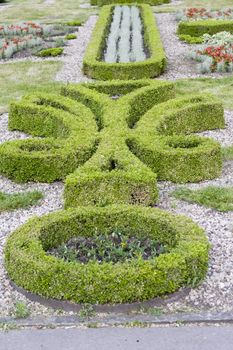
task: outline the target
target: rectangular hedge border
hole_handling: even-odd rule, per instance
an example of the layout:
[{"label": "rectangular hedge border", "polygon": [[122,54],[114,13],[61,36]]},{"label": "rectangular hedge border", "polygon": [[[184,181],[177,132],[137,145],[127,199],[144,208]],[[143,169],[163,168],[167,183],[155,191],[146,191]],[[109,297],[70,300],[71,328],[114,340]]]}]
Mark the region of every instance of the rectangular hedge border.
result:
[{"label": "rectangular hedge border", "polygon": [[91,0],[91,5],[96,6],[96,5],[101,6],[113,4],[131,4],[129,3],[136,4],[142,4],[140,3],[148,4],[152,6],[159,5],[167,3],[170,3],[170,0]]},{"label": "rectangular hedge border", "polygon": [[188,35],[191,37],[200,37],[204,34],[208,34],[213,35],[219,32],[226,31],[232,33],[233,33],[233,20],[215,20],[212,19],[208,20],[204,20],[189,22],[180,22],[178,28],[178,35]]},{"label": "rectangular hedge border", "polygon": [[122,79],[120,80],[151,78],[158,76],[164,71],[166,64],[166,58],[162,43],[160,38],[160,34],[155,22],[155,19],[152,11],[149,5],[143,4],[137,5],[140,9],[144,27],[144,38],[150,53],[150,58],[142,62],[124,63],[107,63],[100,60],[105,43],[105,39],[108,33],[110,24],[112,17],[111,15],[115,5],[107,5],[103,7],[100,13],[100,16],[95,27],[83,61],[83,71],[88,77],[96,79],[105,80]]}]

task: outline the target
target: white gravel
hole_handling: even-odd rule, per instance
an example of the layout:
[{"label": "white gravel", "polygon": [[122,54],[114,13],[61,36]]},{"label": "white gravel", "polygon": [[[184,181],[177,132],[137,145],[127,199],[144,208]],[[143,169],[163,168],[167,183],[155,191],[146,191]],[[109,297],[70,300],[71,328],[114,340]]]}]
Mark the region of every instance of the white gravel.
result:
[{"label": "white gravel", "polygon": [[91,80],[83,75],[82,70],[82,63],[85,52],[91,36],[92,32],[97,20],[97,16],[90,16],[85,25],[79,28],[77,35],[77,39],[71,41],[70,45],[65,48],[65,55],[61,58],[64,63],[63,67],[57,75],[56,80],[60,81],[71,82],[85,82]]}]

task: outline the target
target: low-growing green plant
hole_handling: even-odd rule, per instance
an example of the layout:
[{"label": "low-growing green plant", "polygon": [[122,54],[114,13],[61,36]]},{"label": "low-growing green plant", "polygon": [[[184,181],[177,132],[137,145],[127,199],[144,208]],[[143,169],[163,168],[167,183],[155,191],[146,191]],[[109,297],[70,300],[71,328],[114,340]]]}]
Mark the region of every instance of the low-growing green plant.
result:
[{"label": "low-growing green plant", "polygon": [[55,47],[58,48],[65,46],[66,42],[67,41],[63,40],[65,39],[60,37],[56,39],[55,42]]},{"label": "low-growing green plant", "polygon": [[96,313],[92,304],[86,303],[82,306],[82,307],[78,314],[79,317],[83,319],[94,317],[96,314]]},{"label": "low-growing green plant", "polygon": [[27,208],[30,206],[36,205],[40,199],[41,200],[43,198],[43,194],[41,192],[37,191],[33,191],[31,192],[27,192],[21,193],[11,194],[0,192],[0,212],[3,211],[12,210],[20,208]]},{"label": "low-growing green plant", "polygon": [[26,303],[22,301],[17,301],[15,304],[14,312],[14,316],[16,319],[20,319],[29,317],[30,315],[30,311]]},{"label": "low-growing green plant", "polygon": [[196,203],[203,206],[215,209],[222,212],[231,211],[233,210],[233,187],[226,187],[208,186],[202,189],[193,190],[186,188],[180,188],[174,191],[172,195],[178,199],[184,200],[191,203]]},{"label": "low-growing green plant", "polygon": [[225,146],[227,147],[222,147],[222,154],[223,160],[228,161],[233,160],[233,146]]},{"label": "low-growing green plant", "polygon": [[71,34],[67,34],[65,37],[66,40],[73,40],[77,38],[77,35],[75,34],[69,33]]},{"label": "low-growing green plant", "polygon": [[62,54],[64,50],[63,48],[47,48],[49,49],[44,49],[37,53],[37,56],[42,57],[54,57],[62,55]]},{"label": "low-growing green plant", "polygon": [[65,260],[66,261],[78,261],[82,263],[86,263],[90,261],[93,261],[101,263],[106,262],[110,262],[114,263],[126,261],[130,259],[139,258],[139,257],[146,260],[152,259],[161,254],[166,252],[165,246],[159,243],[158,240],[148,238],[146,236],[140,239],[136,237],[130,237],[117,230],[109,234],[102,234],[97,232],[91,237],[81,237],[72,238],[68,243],[64,243],[58,247],[50,251],[49,253]]},{"label": "low-growing green plant", "polygon": [[68,26],[74,26],[72,27],[77,26],[82,26],[82,22],[79,20],[75,20],[71,21],[64,23]]},{"label": "low-growing green plant", "polygon": [[203,43],[203,37],[193,37],[187,34],[180,34],[179,37],[180,40],[183,41],[184,41],[190,44],[199,44]]}]

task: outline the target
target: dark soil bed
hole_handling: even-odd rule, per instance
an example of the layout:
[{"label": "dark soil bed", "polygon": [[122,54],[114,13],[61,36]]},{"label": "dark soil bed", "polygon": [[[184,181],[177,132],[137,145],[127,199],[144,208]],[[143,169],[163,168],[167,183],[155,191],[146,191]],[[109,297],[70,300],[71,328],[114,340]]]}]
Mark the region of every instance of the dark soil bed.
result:
[{"label": "dark soil bed", "polygon": [[145,260],[148,260],[154,258],[159,255],[166,252],[165,247],[156,240],[151,239],[147,237],[140,239],[136,237],[130,237],[116,231],[110,234],[102,234],[96,233],[91,237],[83,237],[81,236],[70,239],[67,243],[64,243],[58,247],[50,250],[47,253],[68,261],[77,261],[85,264],[91,261],[100,262],[98,263],[109,262],[116,263],[139,257]]}]

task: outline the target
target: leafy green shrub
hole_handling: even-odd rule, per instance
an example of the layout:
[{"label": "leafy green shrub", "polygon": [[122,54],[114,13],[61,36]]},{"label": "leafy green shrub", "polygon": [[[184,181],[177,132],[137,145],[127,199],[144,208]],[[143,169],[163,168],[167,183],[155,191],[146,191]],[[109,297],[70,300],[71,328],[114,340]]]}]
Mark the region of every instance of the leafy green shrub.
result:
[{"label": "leafy green shrub", "polygon": [[63,48],[47,48],[49,49],[44,49],[37,53],[37,56],[42,57],[50,57],[50,56],[54,57],[62,55],[62,54],[64,50]]},{"label": "leafy green shrub", "polygon": [[193,190],[186,188],[182,188],[175,190],[172,194],[175,198],[187,201],[191,203],[196,203],[208,207],[224,212],[229,211],[233,211],[233,187],[225,187],[209,186],[202,189]]},{"label": "leafy green shrub", "polygon": [[91,0],[91,5],[95,6],[96,5],[101,6],[113,4],[131,4],[131,3],[135,4],[139,4],[143,3],[144,4],[148,4],[152,6],[161,5],[161,4],[170,3],[170,0]]},{"label": "leafy green shrub", "polygon": [[65,37],[66,40],[73,40],[77,38],[77,35],[75,34],[69,33],[71,34],[67,34]]},{"label": "leafy green shrub", "polygon": [[69,26],[74,26],[72,27],[78,26],[82,26],[83,22],[82,24],[82,21],[78,20],[74,20],[72,21],[66,22],[66,25]]},{"label": "leafy green shrub", "polygon": [[190,44],[200,44],[204,42],[202,41],[204,41],[202,36],[200,37],[193,37],[189,35],[184,34],[180,34],[179,37],[180,40],[183,41],[184,41]]},{"label": "leafy green shrub", "polygon": [[[220,145],[215,140],[188,135],[192,133],[224,127],[223,107],[217,99],[207,95],[199,95],[191,97],[175,98],[174,86],[171,82],[141,80],[124,82],[119,81],[83,84],[70,84],[62,88],[62,95],[39,94],[26,97],[22,101],[11,104],[9,116],[9,126],[11,130],[20,130],[40,138],[12,141],[0,145],[0,173],[20,182],[31,181],[51,182],[60,179],[65,179],[65,207],[81,205],[106,205],[114,203],[127,204],[153,205],[157,200],[156,178],[178,182],[193,182],[216,177],[220,174],[222,161]],[[122,96],[113,100],[111,96]]]},{"label": "leafy green shrub", "polygon": [[[42,218],[33,219],[12,234],[8,240],[5,249],[5,262],[9,276],[17,284],[29,291],[46,297],[69,300],[77,303],[118,303],[145,300],[167,293],[171,293],[183,286],[192,285],[196,286],[204,277],[208,266],[208,253],[209,245],[203,230],[187,218],[170,214],[159,209],[151,208],[143,208],[132,206],[109,206],[105,208],[89,207],[63,211],[47,215]],[[167,248],[167,252],[149,260],[144,260],[140,257],[116,264],[91,261],[85,264],[74,262],[67,262],[47,254],[48,250],[59,245],[73,237],[83,236],[91,237],[96,229],[107,234],[117,226],[123,233],[140,239],[147,237],[158,240]]]},{"label": "leafy green shrub", "polygon": [[[160,37],[160,33],[155,23],[155,19],[152,11],[149,5],[141,4],[137,6],[139,8],[144,30],[144,39],[145,45],[148,49],[149,53],[149,58],[143,61],[137,62],[129,62],[109,63],[102,61],[103,52],[106,45],[106,38],[109,33],[109,28],[112,21],[112,13],[115,7],[114,5],[104,6],[101,11],[100,15],[92,35],[91,40],[86,51],[83,63],[83,70],[86,75],[92,78],[104,80],[121,79],[121,80],[134,79],[151,78],[159,75],[164,71],[166,64],[166,57]],[[123,47],[121,47],[121,56],[124,56],[125,47],[123,41]],[[110,62],[115,59],[113,53],[113,59],[107,61]],[[112,45],[115,41],[111,39]]]},{"label": "leafy green shrub", "polygon": [[195,37],[193,38],[201,37],[205,34],[208,34],[213,35],[220,32],[228,32],[233,34],[233,20],[218,20],[208,19],[210,20],[205,20],[186,22],[180,22],[178,26],[178,32],[177,30],[178,35],[188,35],[188,38],[190,41],[189,37]]}]

